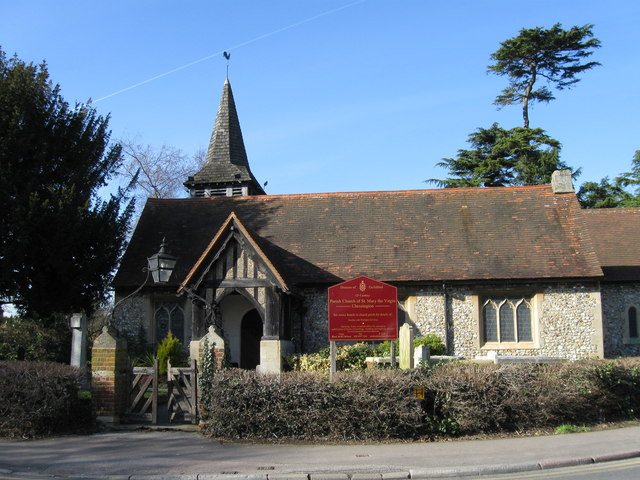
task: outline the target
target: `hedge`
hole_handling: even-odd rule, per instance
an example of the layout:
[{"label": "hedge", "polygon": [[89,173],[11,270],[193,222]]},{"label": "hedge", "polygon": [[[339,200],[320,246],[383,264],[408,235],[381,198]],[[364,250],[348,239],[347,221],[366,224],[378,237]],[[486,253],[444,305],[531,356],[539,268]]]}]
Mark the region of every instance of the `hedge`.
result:
[{"label": "hedge", "polygon": [[0,366],[0,436],[12,438],[30,438],[69,433],[87,432],[93,428],[94,422],[90,394],[81,391],[80,387],[85,374],[84,370],[57,363],[42,362],[1,361]]},{"label": "hedge", "polygon": [[510,432],[553,427],[564,423],[581,424],[591,424],[635,418],[640,410],[640,361],[636,360],[562,362],[539,365],[532,364],[500,365],[465,362],[434,368],[425,378],[425,384],[431,393],[427,414],[440,419],[453,419],[461,433],[470,434],[506,431]]},{"label": "hedge", "polygon": [[209,401],[205,407],[206,413],[204,434],[209,436],[232,438],[317,440],[315,439],[344,440],[406,438],[416,438],[423,435],[422,409],[410,394],[410,376],[392,372],[354,372],[340,374],[335,382],[330,382],[325,374],[309,372],[291,372],[279,376],[258,374],[254,372],[234,369],[216,373]]},{"label": "hedge", "polygon": [[[238,369],[216,372],[208,400],[203,407],[206,436],[236,439],[351,440],[424,439],[446,436],[519,431],[554,428],[562,424],[590,424],[636,418],[640,409],[640,360],[563,362],[545,364],[494,365],[486,363],[458,362],[406,372],[382,370],[358,372],[339,372],[335,381],[330,383],[328,375],[316,372],[290,372],[279,375],[262,375]],[[417,386],[426,387],[425,400],[415,400],[412,389]]]}]

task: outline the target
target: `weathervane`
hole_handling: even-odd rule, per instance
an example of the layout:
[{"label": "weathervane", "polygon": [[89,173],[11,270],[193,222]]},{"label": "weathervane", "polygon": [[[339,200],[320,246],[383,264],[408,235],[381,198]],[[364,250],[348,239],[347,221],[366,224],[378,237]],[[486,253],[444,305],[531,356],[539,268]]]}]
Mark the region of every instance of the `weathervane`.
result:
[{"label": "weathervane", "polygon": [[227,77],[228,79],[229,69],[229,64],[230,56],[231,56],[229,52],[225,51],[224,50],[223,54],[225,58],[227,61]]}]

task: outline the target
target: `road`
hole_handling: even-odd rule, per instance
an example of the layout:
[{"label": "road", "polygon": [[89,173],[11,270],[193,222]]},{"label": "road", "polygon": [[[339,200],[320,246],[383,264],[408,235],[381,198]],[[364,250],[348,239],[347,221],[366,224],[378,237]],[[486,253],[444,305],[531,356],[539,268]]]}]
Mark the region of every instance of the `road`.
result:
[{"label": "road", "polygon": [[[473,478],[484,480],[566,480],[636,480],[640,479],[640,459],[637,458],[629,460],[586,465],[575,467],[554,469],[542,471],[525,472],[513,474],[482,476]],[[469,480],[473,477],[466,476],[464,477],[454,477],[454,480]],[[453,479],[449,476],[449,480]]]},{"label": "road", "polygon": [[[513,474],[481,476],[447,477],[447,480],[469,480],[474,478],[480,480],[612,480],[636,480],[640,478],[640,459],[629,460],[586,465],[575,467],[554,469],[543,471],[526,472]],[[52,478],[52,476],[36,474],[25,476],[25,474],[9,474],[0,472],[0,480],[43,480]],[[180,476],[162,475],[144,475],[144,480],[165,480],[173,478],[179,480]],[[64,476],[65,480],[86,480],[99,477],[92,477],[88,472],[87,476]],[[360,473],[357,480],[369,480]],[[370,480],[379,480],[379,476],[372,476]],[[129,476],[122,476],[120,480],[125,480]],[[244,476],[238,476],[239,480],[244,480]],[[433,480],[439,480],[435,477],[428,477]],[[227,476],[231,480],[234,476]],[[116,476],[109,478],[116,480]]]},{"label": "road", "polygon": [[[321,480],[349,480],[347,473],[356,474],[353,480],[386,479],[432,479],[444,474],[453,479],[455,475],[484,475],[484,479],[546,479],[565,478],[588,479],[640,479],[640,425],[575,434],[442,442],[419,442],[380,444],[308,445],[284,444],[231,443],[205,438],[195,432],[169,431],[116,431],[84,436],[66,436],[28,441],[0,440],[0,478],[49,478],[54,477],[123,480],[147,478],[151,480],[194,480],[203,474],[216,475],[216,480],[272,479]],[[521,472],[499,476],[499,472]],[[22,477],[10,472],[25,472]],[[579,467],[561,469],[570,465]]]}]

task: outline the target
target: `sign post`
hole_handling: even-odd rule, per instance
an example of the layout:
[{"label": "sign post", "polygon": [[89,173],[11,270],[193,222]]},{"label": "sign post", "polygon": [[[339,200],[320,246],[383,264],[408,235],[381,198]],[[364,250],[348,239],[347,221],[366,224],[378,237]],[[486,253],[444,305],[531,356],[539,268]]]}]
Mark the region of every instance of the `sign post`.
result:
[{"label": "sign post", "polygon": [[[398,338],[397,301],[397,290],[394,286],[374,280],[365,276],[361,276],[328,288],[328,296],[329,339],[332,351],[335,352],[335,341],[373,341],[394,340]],[[331,373],[335,372],[335,353],[331,360]]]}]

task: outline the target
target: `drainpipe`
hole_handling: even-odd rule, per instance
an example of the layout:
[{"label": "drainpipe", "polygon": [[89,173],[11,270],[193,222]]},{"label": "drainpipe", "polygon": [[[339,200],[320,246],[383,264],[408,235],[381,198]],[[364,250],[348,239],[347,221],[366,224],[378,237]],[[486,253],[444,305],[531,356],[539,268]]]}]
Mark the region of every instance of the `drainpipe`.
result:
[{"label": "drainpipe", "polygon": [[444,324],[445,330],[444,339],[443,339],[447,355],[453,354],[451,353],[450,348],[449,336],[451,319],[450,319],[448,307],[449,299],[449,295],[446,288],[446,284],[444,281],[442,284],[443,297],[444,307]]}]

